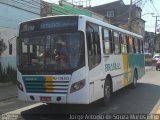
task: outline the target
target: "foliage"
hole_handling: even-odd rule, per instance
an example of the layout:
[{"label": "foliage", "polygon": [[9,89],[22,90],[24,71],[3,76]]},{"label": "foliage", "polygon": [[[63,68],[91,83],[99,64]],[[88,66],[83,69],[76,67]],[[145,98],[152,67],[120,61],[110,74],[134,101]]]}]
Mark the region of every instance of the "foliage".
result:
[{"label": "foliage", "polygon": [[5,44],[3,39],[1,37],[0,40],[0,57],[4,51],[5,51],[7,47],[6,44]]},{"label": "foliage", "polygon": [[4,70],[0,62],[0,83],[2,83],[11,82],[16,83],[16,70],[9,66]]}]

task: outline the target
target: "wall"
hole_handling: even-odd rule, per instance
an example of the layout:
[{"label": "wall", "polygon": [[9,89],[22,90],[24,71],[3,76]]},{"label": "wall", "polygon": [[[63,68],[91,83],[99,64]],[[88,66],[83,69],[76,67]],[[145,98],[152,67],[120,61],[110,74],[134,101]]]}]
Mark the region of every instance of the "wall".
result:
[{"label": "wall", "polygon": [[13,54],[11,55],[9,55],[9,51],[8,42],[9,39],[15,36],[17,36],[17,32],[19,27],[19,23],[23,22],[21,21],[26,21],[32,19],[39,18],[40,16],[40,5],[39,0],[0,0],[0,36],[3,40],[4,39],[6,46],[7,44],[7,49],[3,52],[1,57],[0,58],[0,63],[1,63],[3,68],[5,69],[8,65],[14,67],[12,68],[16,68],[16,38],[15,38],[11,41],[13,48]]}]

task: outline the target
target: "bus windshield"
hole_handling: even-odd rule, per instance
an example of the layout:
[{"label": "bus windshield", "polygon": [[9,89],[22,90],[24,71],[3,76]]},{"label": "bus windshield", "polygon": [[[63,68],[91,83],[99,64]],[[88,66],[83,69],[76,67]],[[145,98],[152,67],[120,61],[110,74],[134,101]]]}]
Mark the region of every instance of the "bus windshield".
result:
[{"label": "bus windshield", "polygon": [[74,32],[70,33],[66,33],[41,35],[31,37],[19,38],[18,41],[18,53],[19,51],[18,58],[18,67],[20,71],[21,69],[22,74],[53,74],[56,72],[69,72],[84,66],[85,64],[85,52],[84,41],[84,37],[82,32]]}]

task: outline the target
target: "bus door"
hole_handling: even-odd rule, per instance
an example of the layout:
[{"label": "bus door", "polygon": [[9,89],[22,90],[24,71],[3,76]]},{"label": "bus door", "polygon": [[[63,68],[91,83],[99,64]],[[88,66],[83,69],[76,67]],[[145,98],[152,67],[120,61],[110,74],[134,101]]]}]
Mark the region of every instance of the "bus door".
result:
[{"label": "bus door", "polygon": [[103,90],[102,86],[103,84],[101,80],[99,79],[102,78],[103,74],[101,71],[102,71],[101,64],[100,66],[101,60],[101,54],[100,45],[99,30],[99,26],[88,22],[86,28],[87,47],[88,53],[88,61],[89,73],[88,75],[90,87],[90,102],[92,102],[98,99],[99,98],[103,97]]}]

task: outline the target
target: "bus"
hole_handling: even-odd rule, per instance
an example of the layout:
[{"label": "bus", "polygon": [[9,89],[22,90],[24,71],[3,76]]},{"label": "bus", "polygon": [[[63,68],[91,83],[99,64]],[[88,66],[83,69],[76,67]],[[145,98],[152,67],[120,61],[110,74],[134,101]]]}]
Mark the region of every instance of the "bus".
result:
[{"label": "bus", "polygon": [[128,31],[99,20],[82,15],[64,15],[60,16],[53,16],[41,18],[24,22],[19,25],[19,30],[16,43],[17,45],[17,75],[18,97],[20,100],[29,101],[37,101],[49,104],[51,103],[56,104],[89,104],[100,99],[105,106],[111,101],[112,93],[124,87],[129,85],[134,88],[137,84],[137,80],[143,76],[145,72],[144,66],[143,41],[143,37],[134,33]]}]

